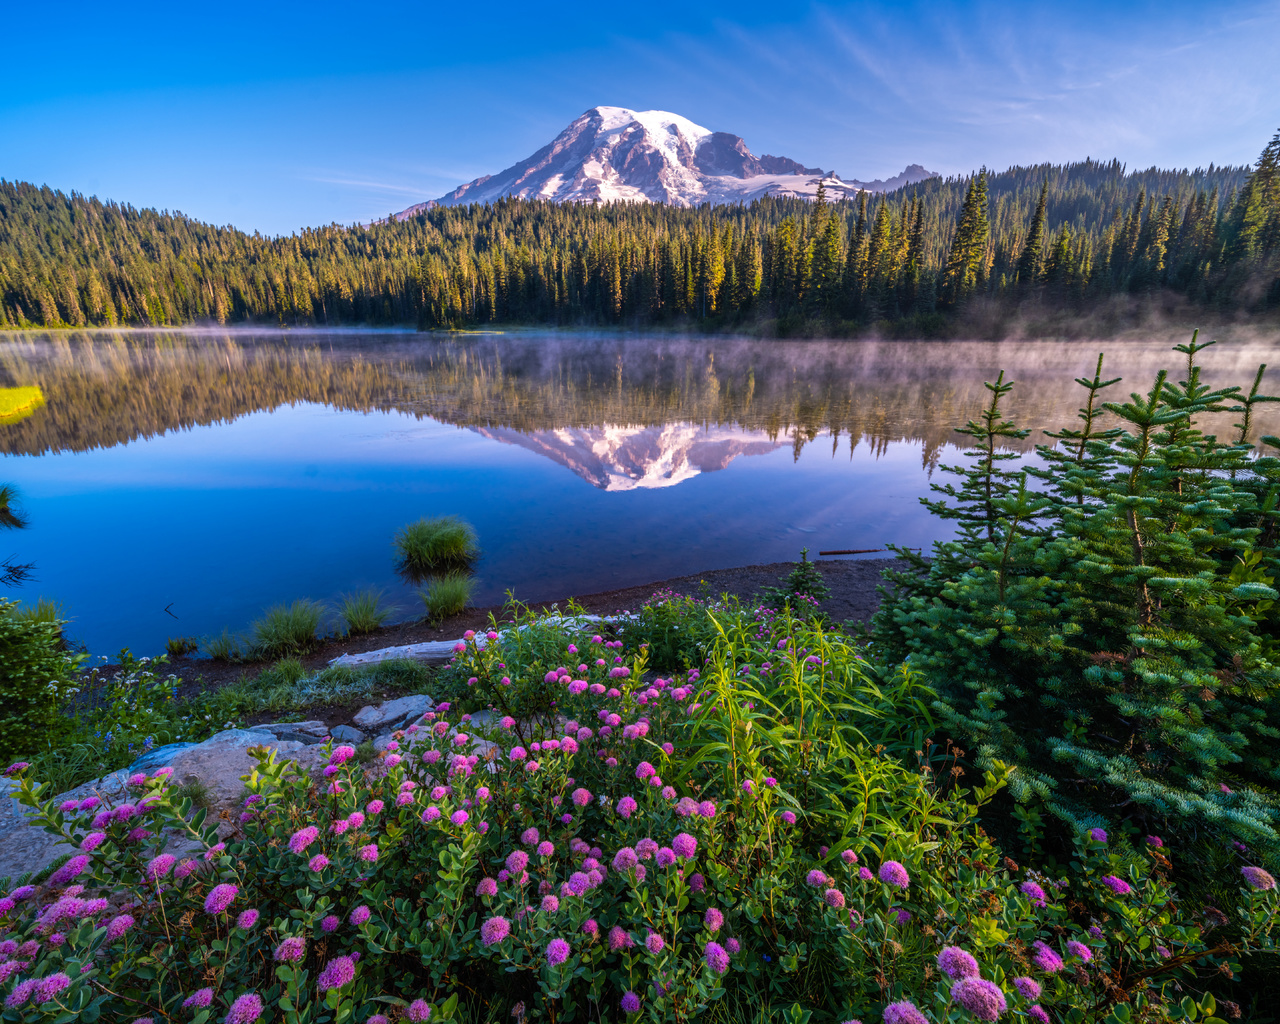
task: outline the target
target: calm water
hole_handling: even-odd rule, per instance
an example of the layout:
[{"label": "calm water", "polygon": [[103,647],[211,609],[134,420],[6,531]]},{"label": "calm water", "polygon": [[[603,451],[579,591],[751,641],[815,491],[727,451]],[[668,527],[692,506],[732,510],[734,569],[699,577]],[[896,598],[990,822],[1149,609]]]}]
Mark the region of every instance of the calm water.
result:
[{"label": "calm water", "polygon": [[[267,605],[304,596],[332,603],[352,590],[380,587],[405,618],[419,612],[419,598],[394,573],[391,540],[398,527],[421,516],[457,513],[476,525],[485,554],[477,567],[477,603],[498,603],[508,589],[526,601],[588,593],[721,567],[793,559],[801,549],[928,546],[944,529],[918,505],[939,465],[956,461],[952,427],[978,413],[984,382],[1002,368],[1020,382],[1009,407],[1023,426],[1053,429],[1069,422],[1079,401],[1066,381],[1092,372],[1097,344],[771,342],[573,335],[431,336],[389,332],[191,332],[11,334],[0,340],[0,386],[40,386],[45,405],[0,427],[1,479],[19,487],[32,528],[5,536],[3,554],[36,563],[36,578],[14,596],[56,598],[74,620],[70,632],[96,653],[160,651],[166,637],[243,630]],[[1163,342],[1110,344],[1109,375],[1125,374],[1124,392],[1148,386],[1151,371],[1179,363]],[[1225,346],[1206,355],[1212,383],[1247,383],[1259,362],[1274,360],[1279,343]],[[1257,433],[1280,433],[1280,414],[1269,410]]]}]

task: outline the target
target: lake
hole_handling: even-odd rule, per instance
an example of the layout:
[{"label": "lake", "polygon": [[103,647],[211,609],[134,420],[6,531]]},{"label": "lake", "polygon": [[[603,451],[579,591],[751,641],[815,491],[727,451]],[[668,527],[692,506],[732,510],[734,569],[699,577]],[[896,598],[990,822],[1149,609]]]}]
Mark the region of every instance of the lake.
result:
[{"label": "lake", "polygon": [[[1127,378],[1114,392],[1147,389],[1154,369],[1182,365],[1166,339],[1137,343],[804,342],[581,334],[427,334],[363,331],[176,330],[172,331],[19,333],[0,336],[0,396],[37,386],[44,400],[0,417],[1,481],[16,485],[31,526],[3,536],[1,554],[35,564],[35,580],[8,594],[29,601],[41,595],[58,600],[72,620],[68,633],[95,654],[160,653],[167,637],[242,632],[269,605],[306,596],[333,605],[343,593],[378,587],[404,618],[422,613],[420,599],[394,572],[392,537],[401,526],[423,516],[456,514],[475,524],[484,554],[477,567],[477,604],[499,603],[508,590],[528,601],[603,591],[722,567],[795,559],[801,550],[928,546],[949,532],[919,505],[941,465],[959,461],[953,428],[979,413],[987,381],[1001,369],[1019,383],[1007,405],[1020,425],[1036,429],[1024,449],[1073,419],[1081,398],[1070,379],[1091,375],[1100,348],[1108,349],[1108,374]],[[1246,384],[1280,345],[1257,342],[1211,348],[1203,357],[1211,384]],[[1255,435],[1280,432],[1274,405],[1261,415]]]}]

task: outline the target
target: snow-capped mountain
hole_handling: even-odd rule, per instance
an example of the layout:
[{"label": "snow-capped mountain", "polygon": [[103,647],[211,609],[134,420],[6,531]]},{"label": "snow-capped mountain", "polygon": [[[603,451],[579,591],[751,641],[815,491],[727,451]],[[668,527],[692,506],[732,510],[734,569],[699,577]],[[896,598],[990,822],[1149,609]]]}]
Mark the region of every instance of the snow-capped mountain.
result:
[{"label": "snow-capped mountain", "polygon": [[832,200],[849,197],[861,191],[886,191],[937,176],[915,163],[893,178],[866,182],[841,179],[838,175],[783,157],[753,155],[740,137],[724,132],[713,132],[673,113],[603,106],[590,109],[574,121],[547,146],[497,175],[487,175],[463,185],[439,199],[416,205],[396,215],[401,221],[435,206],[490,202],[507,196],[563,202],[652,201],[685,207],[706,203],[748,202],[766,195],[815,198],[820,181]]},{"label": "snow-capped mountain", "polygon": [[508,428],[473,427],[482,436],[528,449],[561,464],[596,487],[608,491],[661,488],[673,486],[703,473],[723,469],[737,456],[766,454],[786,443],[770,440],[766,433],[723,427],[708,427],[691,423],[674,423],[661,426],[639,427],[604,425],[599,427],[546,430],[527,433]]}]

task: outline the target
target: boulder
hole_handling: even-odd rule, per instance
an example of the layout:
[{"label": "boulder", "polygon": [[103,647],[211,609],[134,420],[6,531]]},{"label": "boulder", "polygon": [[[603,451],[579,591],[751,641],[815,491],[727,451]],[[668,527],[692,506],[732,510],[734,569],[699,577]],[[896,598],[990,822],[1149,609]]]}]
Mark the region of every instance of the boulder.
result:
[{"label": "boulder", "polygon": [[171,759],[180,751],[198,745],[192,742],[180,742],[163,745],[153,749],[136,759],[127,769],[127,773],[146,772],[151,775],[156,770],[171,763]]},{"label": "boulder", "polygon": [[[17,780],[2,779],[0,789],[0,877],[8,876],[15,881],[24,873],[37,871],[61,855],[75,852],[73,847],[63,843],[60,839],[28,823],[27,810],[14,796],[19,787]],[[109,802],[118,803],[128,792],[127,781],[130,771],[126,769],[113,772],[103,778],[85,783],[58,796],[57,802],[96,795]]]},{"label": "boulder", "polygon": [[356,726],[369,732],[389,732],[416,719],[433,707],[433,701],[427,694],[407,696],[388,701],[376,706],[365,706],[354,716],[353,721]]},{"label": "boulder", "polygon": [[[173,768],[173,784],[178,785],[199,780],[209,789],[210,821],[215,821],[222,810],[239,810],[244,785],[241,777],[249,774],[255,763],[247,753],[249,747],[264,745],[277,749],[279,758],[297,761],[300,771],[311,771],[325,759],[319,746],[278,739],[273,733],[258,728],[247,730],[226,730],[199,744],[170,744],[147,753],[148,767],[139,767],[140,762],[69,790],[55,798],[59,802],[95,795],[112,805],[133,799],[126,780],[136,770],[154,771],[166,763]],[[7,875],[14,879],[26,872],[36,872],[62,854],[73,852],[73,848],[28,822],[26,810],[13,796],[19,785],[14,779],[0,779],[0,868],[0,879]],[[190,838],[175,835],[165,847],[173,852],[185,851]],[[229,834],[233,825],[229,821],[218,824],[220,836]]]},{"label": "boulder", "polygon": [[278,760],[298,759],[298,752],[306,749],[304,744],[291,741],[279,741],[267,733],[267,740],[254,739],[247,743],[233,742],[225,739],[219,742],[217,737],[177,754],[170,765],[174,771],[174,779],[179,785],[198,780],[207,788],[212,818],[223,808],[237,808],[241,801],[244,787],[242,776],[249,775],[256,763],[247,752],[250,746],[267,745],[276,748]]},{"label": "boulder", "polygon": [[348,743],[346,744],[358,745],[365,740],[366,735],[362,730],[345,725],[340,725],[330,730],[330,734],[335,742]]}]

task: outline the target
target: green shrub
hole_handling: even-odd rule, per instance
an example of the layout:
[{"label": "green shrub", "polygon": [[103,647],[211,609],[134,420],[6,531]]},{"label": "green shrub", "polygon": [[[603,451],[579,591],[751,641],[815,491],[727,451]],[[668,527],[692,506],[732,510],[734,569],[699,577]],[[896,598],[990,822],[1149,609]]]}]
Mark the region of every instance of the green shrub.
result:
[{"label": "green shrub", "polygon": [[241,661],[245,654],[241,639],[231,634],[229,630],[224,629],[221,634],[204,640],[203,647],[212,660],[222,662],[233,663]]},{"label": "green shrub", "polygon": [[135,658],[127,649],[120,652],[117,667],[108,675],[100,668],[92,669],[82,681],[83,691],[96,699],[81,706],[75,714],[66,718],[56,741],[25,749],[22,754],[33,763],[33,769],[60,792],[125,766],[153,747],[180,741],[198,742],[219,730],[235,726],[238,722],[222,717],[207,693],[198,693],[188,700],[178,701],[179,677],[166,671],[167,658]]},{"label": "green shrub", "polygon": [[474,588],[474,581],[469,575],[458,572],[432,578],[429,582],[426,590],[420,593],[429,618],[438,622],[451,615],[457,614],[464,610],[471,598]]},{"label": "green shrub", "polygon": [[[874,641],[881,658],[906,661],[940,694],[941,727],[975,751],[977,765],[1016,765],[1010,786],[1025,833],[1034,839],[1042,811],[1077,833],[1120,820],[1135,832],[1196,836],[1209,845],[1243,844],[1280,859],[1280,758],[1274,738],[1280,734],[1280,597],[1273,585],[1280,572],[1279,458],[1255,454],[1247,436],[1262,372],[1249,392],[1203,384],[1195,340],[1176,349],[1187,357],[1185,380],[1174,385],[1162,371],[1149,390],[1122,402],[1103,402],[1102,357],[1092,379],[1079,379],[1086,392],[1079,427],[1050,434],[1060,447],[1039,449],[1044,469],[1005,469],[1016,454],[998,447],[1029,434],[1006,419],[1000,403],[1013,385],[999,376],[981,418],[960,431],[973,440],[970,469],[948,468],[964,482],[935,488],[946,500],[925,502],[935,514],[958,522],[958,539],[935,545],[931,561],[903,551],[915,568],[897,576],[874,621]],[[1228,441],[1201,432],[1196,423],[1220,409],[1238,413],[1237,434]],[[1027,475],[1040,478],[1041,488],[1029,489]]]},{"label": "green shrub", "polygon": [[171,637],[166,640],[166,651],[169,657],[176,659],[198,652],[201,642],[195,637]]},{"label": "green shrub", "polygon": [[739,605],[737,599],[723,594],[719,603],[714,605],[701,598],[678,594],[670,590],[656,592],[629,618],[613,627],[632,648],[646,648],[648,666],[659,672],[677,672],[701,666],[720,633],[710,616],[713,609],[730,609],[732,615]]},{"label": "green shrub", "polygon": [[78,691],[77,673],[84,656],[67,654],[61,636],[62,621],[31,614],[12,601],[0,600],[0,761],[42,747],[65,732],[64,701]]},{"label": "green shrub", "polygon": [[434,571],[466,568],[478,555],[477,539],[473,526],[454,515],[421,519],[404,527],[394,539],[398,555],[398,571],[413,582],[421,582]]},{"label": "green shrub", "polygon": [[263,616],[252,624],[252,652],[259,657],[274,658],[305,653],[317,644],[319,627],[325,613],[324,606],[317,602],[301,598],[288,605],[280,604],[268,609]]},{"label": "green shrub", "polygon": [[354,636],[371,633],[383,626],[393,611],[381,605],[381,592],[374,590],[367,590],[362,592],[344,596],[339,612],[347,633]]},{"label": "green shrub", "polygon": [[[969,1020],[937,961],[942,945],[962,947],[1012,1018],[1078,1021],[1204,1021],[1214,1010],[1205,986],[1240,970],[1234,955],[1270,948],[1280,906],[1264,875],[1238,888],[1236,923],[1221,941],[1184,910],[1169,879],[1171,850],[1154,843],[1137,852],[1102,835],[1078,837],[1068,872],[1051,878],[1005,859],[974,820],[1009,774],[998,766],[967,790],[896,760],[858,738],[879,727],[872,679],[853,646],[786,615],[728,621],[707,665],[679,680],[641,678],[637,650],[603,645],[577,652],[577,630],[560,631],[559,661],[586,669],[533,677],[513,668],[512,687],[543,688],[559,711],[545,722],[476,724],[442,708],[364,769],[351,747],[333,747],[322,798],[311,775],[261,755],[239,831],[219,845],[217,830],[158,774],[128,798],[146,798],[153,836],[131,837],[137,821],[93,819],[101,808],[62,808],[26,772],[19,796],[46,827],[77,847],[91,831],[103,834],[49,879],[129,907],[130,921],[105,929],[94,916],[68,922],[62,943],[37,942],[28,974],[69,976],[52,1016],[127,1020],[159,1010],[172,1017],[211,979],[209,1020],[225,1018],[234,1001],[253,993],[265,1018],[364,1020],[393,1006],[399,1019],[458,1020],[462,1001],[497,1018],[672,1022],[725,1017],[718,1007],[786,1007],[786,1021],[881,1020],[887,1004],[909,1000],[932,1020]],[[14,905],[5,926],[16,944],[44,937],[51,892]],[[459,658],[517,665],[506,634],[482,652],[472,637]],[[197,851],[184,863],[157,857],[172,832],[191,840]],[[460,751],[479,733],[497,744],[480,771]],[[13,1012],[44,1013],[11,988]],[[628,991],[639,1000],[639,1017],[620,1009]],[[298,950],[297,962],[275,955],[286,939]]]}]

